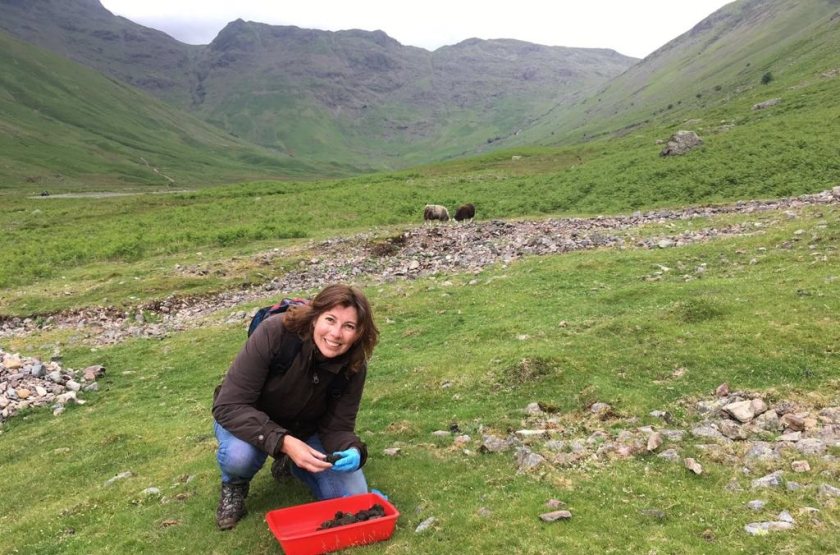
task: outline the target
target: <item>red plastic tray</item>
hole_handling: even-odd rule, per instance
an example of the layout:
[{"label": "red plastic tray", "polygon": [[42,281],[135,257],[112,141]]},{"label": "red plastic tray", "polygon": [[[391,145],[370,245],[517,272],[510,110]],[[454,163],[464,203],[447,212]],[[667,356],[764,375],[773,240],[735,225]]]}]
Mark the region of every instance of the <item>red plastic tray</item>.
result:
[{"label": "red plastic tray", "polygon": [[[334,551],[353,546],[367,544],[389,539],[393,533],[399,513],[393,505],[376,493],[368,493],[305,504],[273,510],[266,514],[266,520],[270,529],[277,539],[286,555],[315,555]],[[352,512],[369,509],[376,502],[385,508],[385,516],[366,521],[323,530],[316,529],[325,521],[333,519],[337,511]]]}]

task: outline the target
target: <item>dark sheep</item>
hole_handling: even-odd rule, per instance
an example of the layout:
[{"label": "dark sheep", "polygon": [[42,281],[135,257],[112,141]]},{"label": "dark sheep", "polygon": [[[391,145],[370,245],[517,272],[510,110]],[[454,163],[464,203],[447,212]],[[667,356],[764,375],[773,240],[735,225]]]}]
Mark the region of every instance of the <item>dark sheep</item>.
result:
[{"label": "dark sheep", "polygon": [[456,221],[460,222],[466,220],[472,220],[475,215],[475,206],[470,203],[462,205],[458,208],[454,217]]},{"label": "dark sheep", "polygon": [[424,221],[438,220],[446,222],[450,219],[448,211],[445,206],[437,205],[426,205],[424,208]]}]

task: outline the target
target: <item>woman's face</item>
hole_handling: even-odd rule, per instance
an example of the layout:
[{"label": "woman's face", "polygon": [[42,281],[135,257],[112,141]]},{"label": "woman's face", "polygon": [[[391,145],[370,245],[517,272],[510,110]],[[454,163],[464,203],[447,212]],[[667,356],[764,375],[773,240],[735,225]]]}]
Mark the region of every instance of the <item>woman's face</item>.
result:
[{"label": "woman's face", "polygon": [[345,307],[337,305],[320,314],[314,323],[313,336],[315,344],[323,356],[327,358],[332,358],[345,354],[359,337],[359,329],[357,310],[352,306]]}]

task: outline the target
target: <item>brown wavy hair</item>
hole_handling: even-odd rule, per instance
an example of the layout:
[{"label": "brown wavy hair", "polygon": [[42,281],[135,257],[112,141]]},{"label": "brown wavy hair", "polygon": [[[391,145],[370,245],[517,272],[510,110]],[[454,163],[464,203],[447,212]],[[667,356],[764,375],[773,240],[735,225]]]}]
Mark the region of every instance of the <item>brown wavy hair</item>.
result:
[{"label": "brown wavy hair", "polygon": [[359,335],[349,351],[349,367],[351,371],[358,372],[369,360],[378,341],[379,332],[374,322],[371,307],[363,292],[356,287],[343,284],[335,284],[325,287],[308,305],[302,305],[291,308],[284,315],[284,327],[305,339],[311,339],[315,322],[320,315],[336,306],[356,308],[358,319],[357,323]]}]

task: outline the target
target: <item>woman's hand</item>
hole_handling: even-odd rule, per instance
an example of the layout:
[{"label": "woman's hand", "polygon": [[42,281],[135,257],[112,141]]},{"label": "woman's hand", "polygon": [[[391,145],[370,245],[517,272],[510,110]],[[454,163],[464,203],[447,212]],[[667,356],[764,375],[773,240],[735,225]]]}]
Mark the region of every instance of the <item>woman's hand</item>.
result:
[{"label": "woman's hand", "polygon": [[340,451],[333,454],[340,457],[333,465],[333,470],[337,472],[352,472],[359,469],[361,458],[359,450],[355,448],[351,448],[344,451]]},{"label": "woman's hand", "polygon": [[332,465],[324,460],[326,455],[311,447],[304,442],[290,435],[286,435],[283,440],[283,445],[281,451],[287,455],[296,466],[310,472],[320,472],[332,467]]}]

